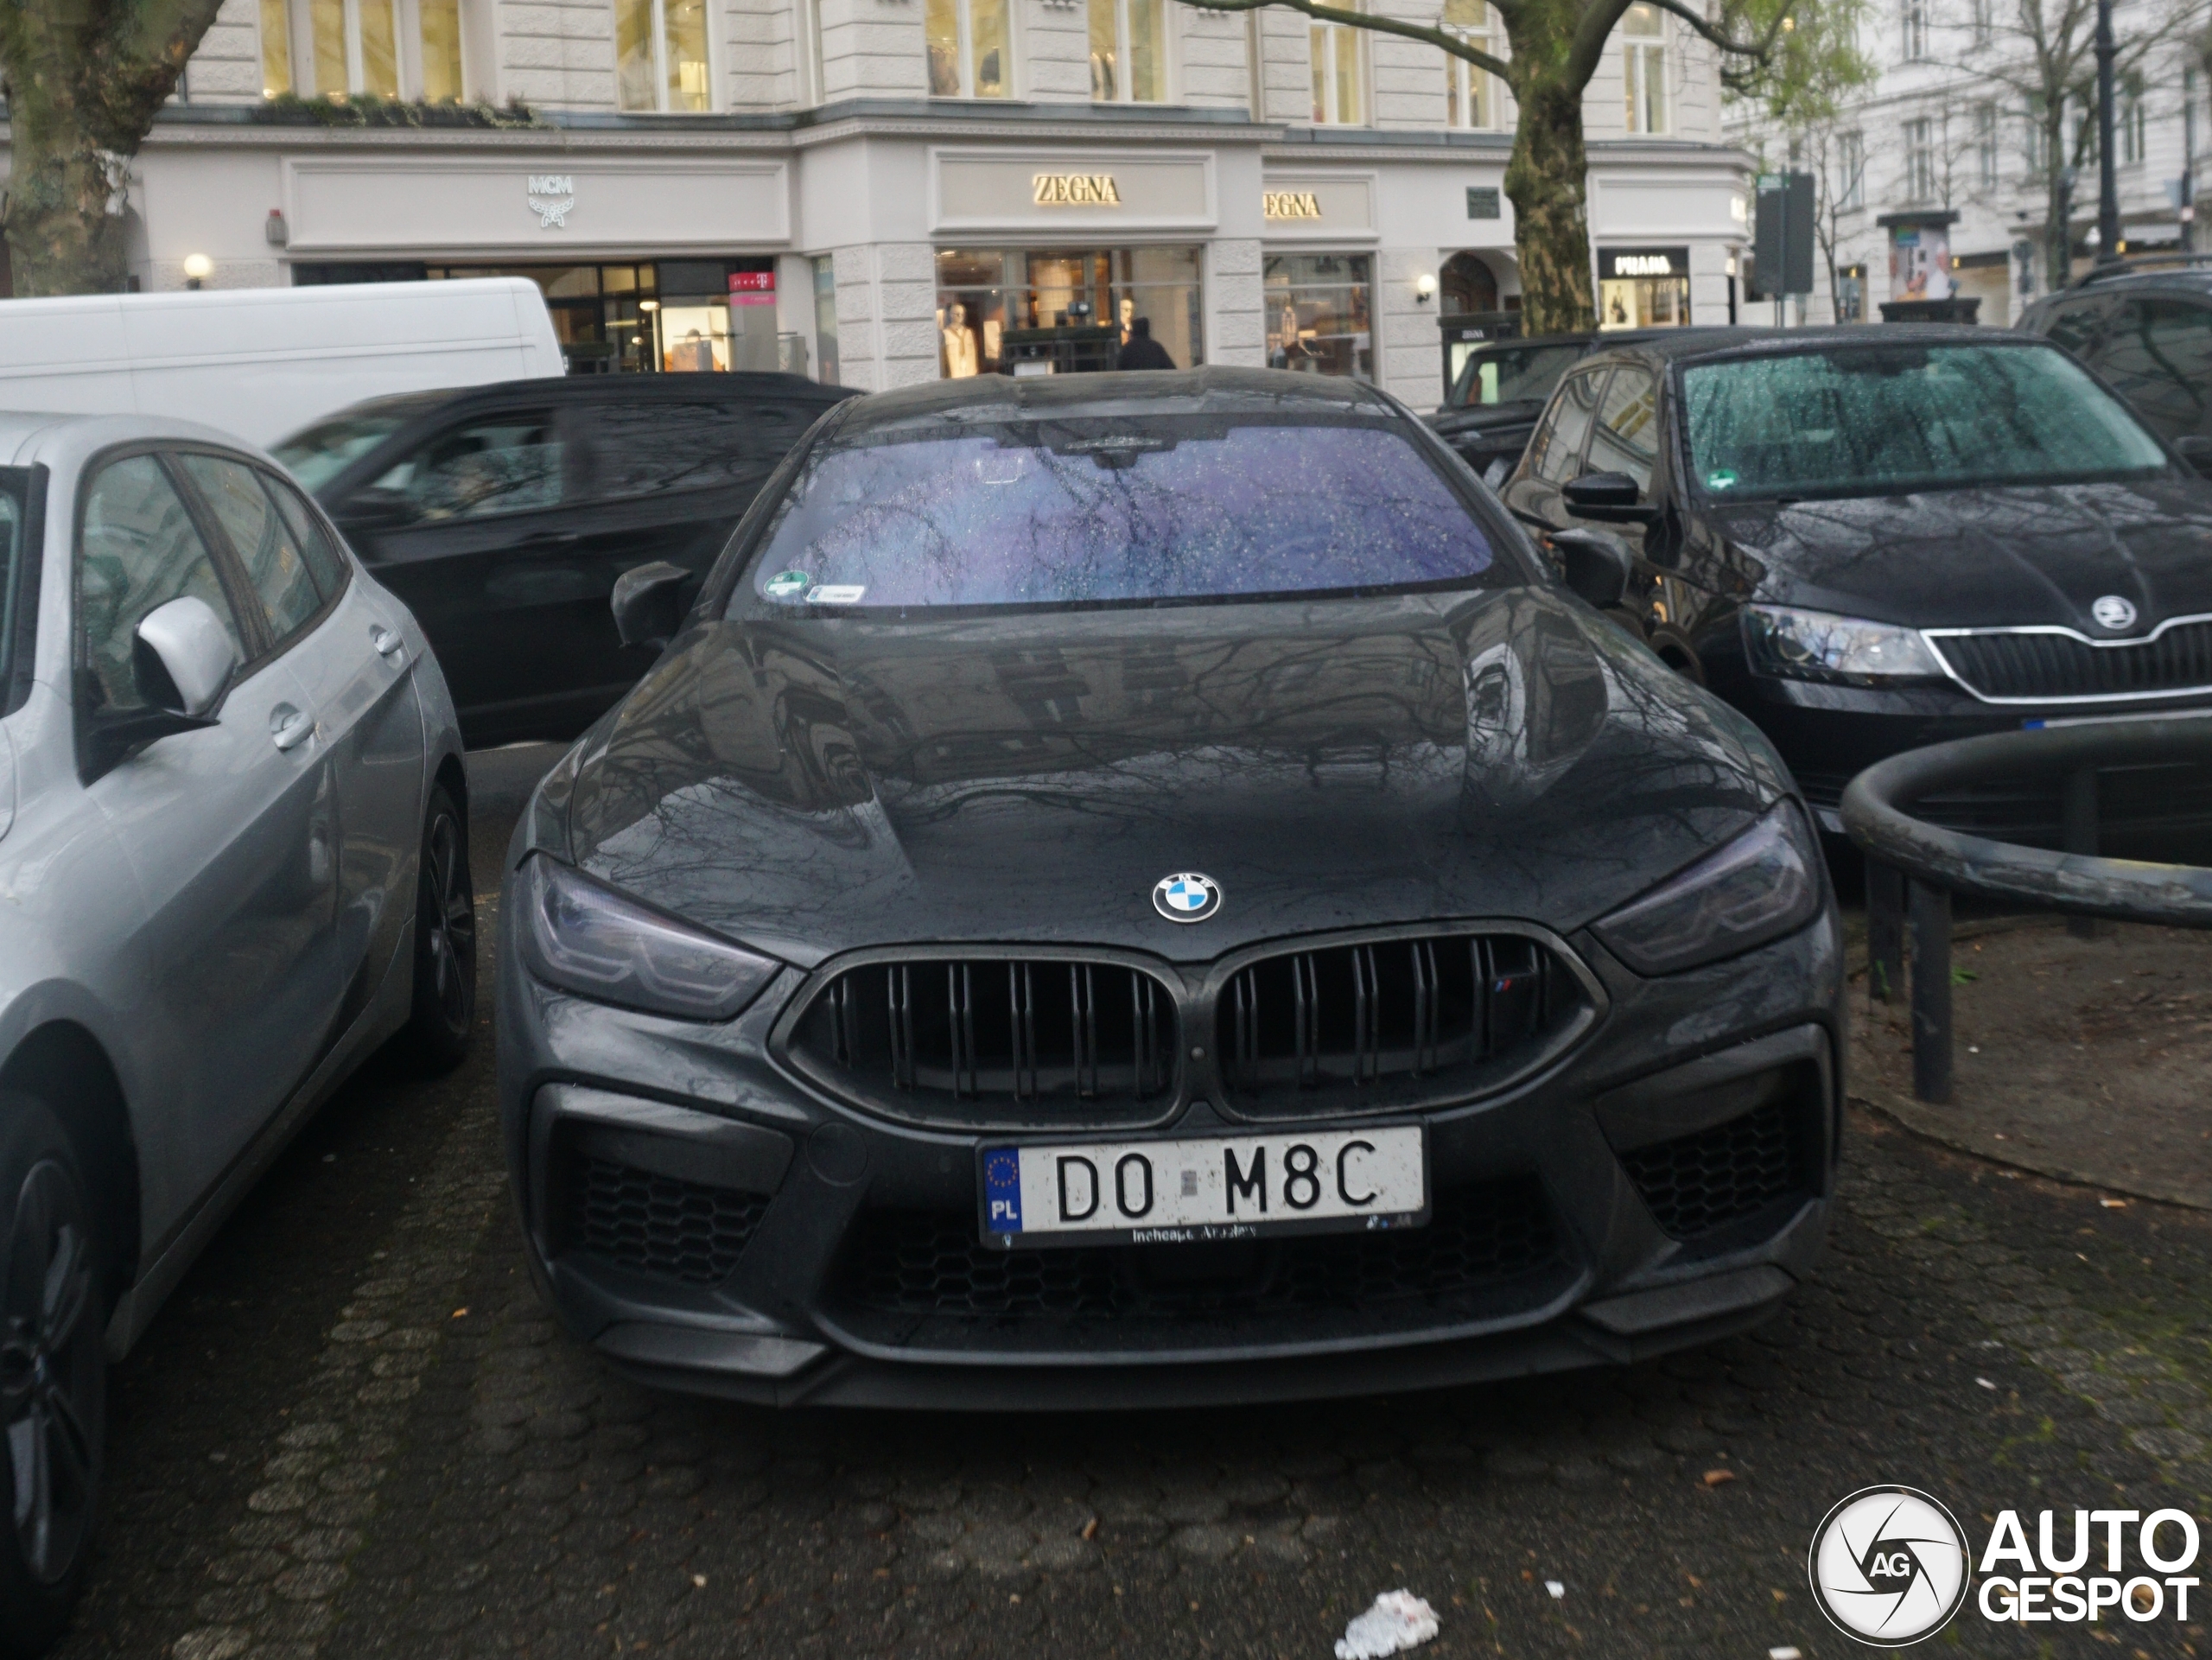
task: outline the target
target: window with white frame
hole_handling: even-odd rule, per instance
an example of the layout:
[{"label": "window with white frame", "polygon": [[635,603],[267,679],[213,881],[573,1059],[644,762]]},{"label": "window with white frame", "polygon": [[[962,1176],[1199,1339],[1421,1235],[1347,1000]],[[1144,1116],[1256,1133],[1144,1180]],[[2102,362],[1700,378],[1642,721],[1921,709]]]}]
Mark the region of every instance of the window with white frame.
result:
[{"label": "window with white frame", "polygon": [[1999,182],[1999,125],[1997,106],[1992,103],[1983,103],[1975,107],[1974,119],[1974,138],[1977,179],[1980,188],[1985,191],[1994,190]]},{"label": "window with white frame", "polygon": [[[1447,55],[1446,60],[1448,127],[1483,130],[1496,129],[1499,118],[1494,76],[1462,59]],[[1501,55],[1497,20],[1487,0],[1445,0],[1440,26],[1447,33],[1491,55]]]},{"label": "window with white frame", "polygon": [[1929,50],[1929,0],[1903,0],[1901,15],[1903,57],[1910,62],[1927,59]]},{"label": "window with white frame", "polygon": [[1166,8],[1171,0],[1089,0],[1089,42],[1092,99],[1103,102],[1160,102],[1167,98]]},{"label": "window with white frame", "polygon": [[706,0],[616,0],[618,106],[626,111],[707,112],[713,107]]},{"label": "window with white frame", "polygon": [[1837,173],[1835,205],[1840,212],[1862,208],[1865,202],[1865,156],[1863,135],[1853,132],[1839,135],[1837,142]]},{"label": "window with white frame", "polygon": [[1004,98],[1011,96],[1011,59],[1007,0],[925,0],[925,21],[927,41],[931,96],[943,98]]},{"label": "window with white frame", "polygon": [[2049,136],[2044,123],[2044,111],[2037,101],[2031,100],[2023,112],[2024,156],[2030,174],[2039,175],[2045,171],[2049,148]]},{"label": "window with white frame", "polygon": [[1664,15],[1647,0],[1639,0],[1628,7],[1620,23],[1624,48],[1626,130],[1632,134],[1661,134],[1669,130]]},{"label": "window with white frame", "polygon": [[1902,129],[1904,153],[1904,184],[1907,200],[1917,203],[1930,201],[1936,194],[1934,149],[1930,119],[1924,117],[1905,120]]},{"label": "window with white frame", "polygon": [[2119,160],[2122,165],[2143,162],[2146,153],[2146,114],[2143,85],[2139,76],[2131,76],[2122,90],[2116,115]]},{"label": "window with white frame", "polygon": [[1313,124],[1363,125],[1366,118],[1364,92],[1364,31],[1344,25],[1313,23],[1309,31]]},{"label": "window with white frame", "polygon": [[800,81],[798,98],[803,105],[817,105],[827,100],[819,0],[796,0],[795,25],[799,35],[798,65]]},{"label": "window with white frame", "polygon": [[1988,45],[1993,34],[1993,0],[1971,0],[1970,18],[1970,29],[1973,44],[1978,47]]},{"label": "window with white frame", "polygon": [[458,101],[464,94],[460,0],[259,0],[260,51],[264,98],[296,92],[306,96],[408,98],[433,102]]}]

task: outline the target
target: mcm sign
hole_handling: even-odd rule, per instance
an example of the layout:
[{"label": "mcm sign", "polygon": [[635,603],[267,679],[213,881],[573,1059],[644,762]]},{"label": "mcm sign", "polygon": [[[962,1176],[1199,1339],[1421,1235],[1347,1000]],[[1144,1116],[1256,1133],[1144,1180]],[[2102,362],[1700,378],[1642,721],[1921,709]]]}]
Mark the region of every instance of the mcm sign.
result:
[{"label": "mcm sign", "polygon": [[529,207],[539,214],[541,229],[566,228],[566,214],[575,207],[575,193],[572,175],[529,175],[527,181],[527,199]]}]

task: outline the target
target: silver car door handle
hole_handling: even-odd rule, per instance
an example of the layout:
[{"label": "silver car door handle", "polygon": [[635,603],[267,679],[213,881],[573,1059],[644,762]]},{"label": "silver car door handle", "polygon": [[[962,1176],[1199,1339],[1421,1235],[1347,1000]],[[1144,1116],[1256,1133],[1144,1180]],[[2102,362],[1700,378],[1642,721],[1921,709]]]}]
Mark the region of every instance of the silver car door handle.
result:
[{"label": "silver car door handle", "polygon": [[271,711],[270,726],[272,741],[280,751],[289,751],[312,736],[315,728],[313,718],[308,714],[288,703],[280,703]]},{"label": "silver car door handle", "polygon": [[397,631],[379,625],[372,625],[370,633],[372,646],[379,654],[389,659],[396,660],[404,652],[405,642],[404,636]]}]

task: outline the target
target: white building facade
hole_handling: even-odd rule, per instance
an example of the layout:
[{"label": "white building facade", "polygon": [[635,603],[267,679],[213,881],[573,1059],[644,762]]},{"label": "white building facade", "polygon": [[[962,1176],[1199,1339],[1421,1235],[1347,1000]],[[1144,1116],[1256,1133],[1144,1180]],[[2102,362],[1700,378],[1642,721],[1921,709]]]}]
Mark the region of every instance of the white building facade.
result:
[{"label": "white building facade", "polygon": [[[2049,186],[2041,123],[2028,88],[2037,79],[2018,0],[1876,0],[1863,21],[1859,46],[1879,72],[1835,119],[1808,130],[1774,123],[1752,105],[1732,106],[1725,127],[1764,168],[1815,172],[1821,219],[1833,244],[1837,278],[1832,296],[1825,260],[1816,257],[1815,291],[1802,312],[1808,321],[1879,321],[1885,300],[1976,298],[1978,322],[2004,327],[2052,287],[2045,241]],[[2115,157],[2124,255],[2192,247],[2195,182],[2212,111],[2190,16],[2203,19],[2198,0],[2117,0],[2114,27],[2123,67],[2117,79]],[[2092,104],[2076,101],[2064,110],[2065,163],[2075,169],[2068,221],[2072,272],[2083,271],[2095,257],[2100,192]],[[2082,10],[2077,32],[2084,72],[2094,11]],[[1761,301],[1745,313],[1751,321],[1770,321],[1771,307]]]},{"label": "white building facade", "polygon": [[[779,366],[869,391],[1010,366],[1054,328],[1144,325],[1175,360],[1361,374],[1423,407],[1442,391],[1441,313],[1514,309],[1519,293],[1503,177],[1516,114],[1503,86],[1421,43],[1319,25],[1290,11],[1212,14],[1166,0],[230,0],[132,166],[135,276],[144,288],[179,287],[206,260],[209,287],[524,273],[543,287],[574,367],[622,371]],[[1612,321],[1728,321],[1749,182],[1745,157],[1725,140],[1712,54],[1664,13],[1634,7],[1587,94],[1592,232]],[[1504,50],[1503,34],[1481,0],[1446,0],[1445,21]],[[1439,0],[1379,0],[1431,22]]]}]

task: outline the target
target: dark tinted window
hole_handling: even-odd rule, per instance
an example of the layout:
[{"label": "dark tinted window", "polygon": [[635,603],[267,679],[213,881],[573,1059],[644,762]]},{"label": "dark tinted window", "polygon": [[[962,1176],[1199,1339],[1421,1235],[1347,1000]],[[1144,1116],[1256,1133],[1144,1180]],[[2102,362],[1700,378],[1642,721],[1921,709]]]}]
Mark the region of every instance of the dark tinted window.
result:
[{"label": "dark tinted window", "polygon": [[23,625],[28,614],[24,580],[31,553],[24,545],[28,515],[28,478],[22,471],[0,468],[0,713],[7,713],[16,684],[12,669],[18,633],[23,634],[22,650],[30,650],[32,632]]},{"label": "dark tinted window", "polygon": [[2031,344],[1934,346],[1900,343],[1852,347],[1688,366],[1682,373],[1684,414],[1694,476],[1712,496],[1726,499],[1863,495],[2013,482],[2047,482],[2148,474],[2165,469],[2165,456],[2137,418],[2065,354]]},{"label": "dark tinted window", "polygon": [[807,459],[752,566],[751,592],[771,605],[916,607],[1133,601],[1398,587],[1471,581],[1492,569],[1492,550],[1480,527],[1423,452],[1384,423],[1287,424],[1192,417],[1133,421],[1083,420],[946,430],[894,441],[823,445]]},{"label": "dark tinted window", "polygon": [[501,411],[446,430],[377,480],[373,487],[404,498],[418,520],[436,521],[546,509],[559,506],[563,497],[563,444],[550,411]]},{"label": "dark tinted window", "polygon": [[373,404],[356,408],[298,432],[273,446],[270,452],[311,490],[319,488],[390,436],[425,406],[420,402],[410,402],[403,405]]},{"label": "dark tinted window", "polygon": [[1535,476],[1559,485],[1580,474],[1581,453],[1592,425],[1600,391],[1608,370],[1601,368],[1573,375],[1561,385],[1541,427],[1532,442],[1529,456],[1530,471]]},{"label": "dark tinted window", "polygon": [[153,455],[137,455],[108,465],[95,476],[86,494],[78,551],[77,588],[79,644],[93,707],[124,710],[145,707],[133,670],[135,630],[144,615],[171,600],[191,595],[212,607],[241,659],[245,656],[237,620],[209,553],[175,487]]},{"label": "dark tinted window", "polygon": [[1549,395],[1561,374],[1587,351],[1580,343],[1490,347],[1474,352],[1464,365],[1449,401],[1453,406],[1491,405],[1519,401],[1540,402]]},{"label": "dark tinted window", "polygon": [[2104,296],[2090,298],[2056,302],[2047,315],[2044,332],[2046,337],[2078,357],[2087,358],[2096,344],[2109,304]]},{"label": "dark tinted window", "polygon": [[757,487],[810,423],[814,410],[783,404],[678,403],[658,399],[630,404],[587,404],[574,410],[571,418],[583,454],[583,491],[591,499],[619,499],[743,485]]},{"label": "dark tinted window", "polygon": [[346,571],[344,557],[298,492],[282,480],[263,474],[262,481],[274,500],[326,599],[336,594],[345,584]]},{"label": "dark tinted window", "polygon": [[2094,366],[2155,428],[2169,437],[2206,431],[2207,388],[2212,385],[2212,308],[2182,300],[2145,297],[2125,301],[2094,360]]},{"label": "dark tinted window", "polygon": [[1619,472],[1634,479],[1640,488],[1649,490],[1656,452],[1657,432],[1657,387],[1655,377],[1642,369],[1624,366],[1617,371],[1605,392],[1595,426],[1585,467],[1586,472]]},{"label": "dark tinted window", "polygon": [[261,486],[256,471],[244,463],[198,454],[185,454],[177,458],[185,474],[214,515],[263,605],[272,639],[280,645],[288,640],[321,609],[322,596],[296,540]]}]

